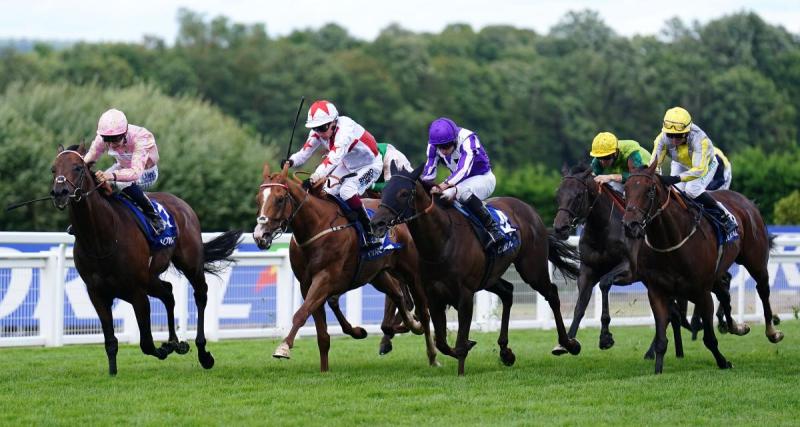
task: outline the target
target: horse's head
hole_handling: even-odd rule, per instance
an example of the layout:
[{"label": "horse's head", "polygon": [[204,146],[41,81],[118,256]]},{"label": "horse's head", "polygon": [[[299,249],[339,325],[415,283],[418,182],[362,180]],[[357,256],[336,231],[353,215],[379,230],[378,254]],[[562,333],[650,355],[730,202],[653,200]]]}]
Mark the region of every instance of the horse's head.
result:
[{"label": "horse's head", "polygon": [[383,235],[389,227],[406,221],[413,217],[416,213],[415,204],[415,195],[417,186],[417,182],[425,165],[423,165],[410,172],[402,169],[398,169],[391,165],[391,178],[387,183],[382,193],[380,205],[371,221],[371,225],[374,232],[378,235]]},{"label": "horse's head", "polygon": [[269,169],[265,166],[263,174],[263,180],[256,196],[256,202],[259,207],[256,226],[253,233],[253,237],[259,249],[269,249],[273,240],[286,230],[296,209],[297,202],[291,194],[289,186],[298,184],[291,183],[286,173],[269,174]]},{"label": "horse's head", "polygon": [[556,195],[558,210],[553,225],[556,237],[562,240],[567,239],[570,231],[574,229],[578,223],[584,221],[589,214],[591,204],[589,198],[590,185],[592,184],[591,171],[585,164],[581,164],[570,169],[565,166],[562,169],[562,180]]},{"label": "horse's head", "polygon": [[95,188],[94,178],[91,173],[88,166],[84,161],[85,148],[83,144],[71,146],[67,149],[59,144],[58,153],[52,165],[51,170],[53,177],[53,185],[50,193],[57,208],[62,210],[66,207],[70,200],[80,201],[87,192]]},{"label": "horse's head", "polygon": [[647,224],[661,212],[658,205],[665,188],[655,172],[656,163],[648,167],[639,169],[631,173],[625,184],[626,209],[622,219],[626,235],[631,238],[639,239],[644,237]]}]

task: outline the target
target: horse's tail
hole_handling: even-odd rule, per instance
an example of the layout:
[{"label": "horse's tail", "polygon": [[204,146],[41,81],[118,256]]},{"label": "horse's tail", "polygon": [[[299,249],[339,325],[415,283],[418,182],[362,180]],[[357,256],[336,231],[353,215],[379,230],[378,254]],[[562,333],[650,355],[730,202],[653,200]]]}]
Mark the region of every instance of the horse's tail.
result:
[{"label": "horse's tail", "polygon": [[233,261],[230,257],[238,245],[241,241],[242,230],[231,230],[225,232],[208,242],[204,243],[203,248],[203,267],[204,271],[213,274],[217,274],[229,266]]},{"label": "horse's tail", "polygon": [[768,232],[768,246],[770,251],[772,251],[775,247],[775,240],[778,236],[774,234],[769,234]]},{"label": "horse's tail", "polygon": [[553,229],[548,229],[548,239],[549,253],[548,258],[565,277],[572,279],[576,279],[579,273],[579,256],[578,249],[565,241],[559,240],[555,235]]}]

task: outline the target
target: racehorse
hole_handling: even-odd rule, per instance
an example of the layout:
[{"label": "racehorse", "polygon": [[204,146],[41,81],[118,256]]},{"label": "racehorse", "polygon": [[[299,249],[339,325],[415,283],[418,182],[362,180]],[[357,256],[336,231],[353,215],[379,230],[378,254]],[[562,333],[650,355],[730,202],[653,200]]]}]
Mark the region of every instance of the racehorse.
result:
[{"label": "racehorse", "polygon": [[[290,262],[294,273],[299,280],[304,301],[293,317],[292,328],[272,355],[277,358],[289,358],[298,329],[304,325],[310,314],[314,319],[320,356],[320,371],[329,371],[328,354],[330,343],[323,303],[328,299],[369,283],[390,297],[398,308],[407,327],[416,334],[424,334],[429,365],[436,366],[436,353],[430,334],[430,320],[417,266],[418,258],[416,248],[407,230],[403,228],[397,229],[393,237],[404,246],[373,260],[359,259],[359,237],[336,203],[317,193],[324,179],[309,191],[304,190],[297,179],[289,179],[287,169],[270,176],[269,169],[265,164],[262,182],[257,193],[258,217],[253,236],[259,248],[268,249],[276,236],[284,232],[291,225],[294,236],[290,244]],[[416,304],[417,321],[406,307],[402,288],[403,284],[407,284]],[[373,209],[378,202],[374,200],[363,200],[366,206]],[[388,326],[385,318],[382,329]]]},{"label": "racehorse", "polygon": [[769,300],[768,259],[774,236],[770,236],[756,205],[740,194],[726,190],[718,190],[711,193],[714,198],[723,203],[736,218],[740,239],[718,245],[713,225],[707,220],[703,220],[698,208],[687,209],[679,203],[679,195],[670,188],[665,187],[656,174],[654,165],[634,171],[625,183],[626,205],[623,221],[626,235],[633,239],[643,239],[642,251],[637,258],[637,271],[644,281],[656,323],[655,374],[663,371],[663,359],[667,344],[665,333],[670,298],[685,298],[694,302],[702,317],[704,331],[703,342],[714,356],[718,367],[722,369],[732,368],[732,364],[720,353],[713,327],[713,302],[710,294],[715,283],[734,261],[745,267],[756,282],[757,291],[762,303],[766,325],[765,334],[771,343],[782,341],[783,333],[775,329]]},{"label": "racehorse", "polygon": [[[597,184],[590,168],[583,164],[570,169],[565,166],[562,170],[562,180],[557,192],[558,211],[554,220],[554,229],[558,238],[566,239],[570,230],[578,223],[585,223],[579,242],[580,270],[577,283],[579,292],[569,333],[569,337],[575,337],[591,296],[593,287],[599,282],[602,295],[602,310],[599,349],[607,349],[613,347],[614,341],[609,329],[610,320],[608,294],[612,283],[619,285],[628,285],[639,280],[632,270],[637,265],[631,254],[640,252],[629,250],[622,223],[623,203],[608,186]],[[730,297],[728,289],[730,274],[726,272],[714,290],[720,301],[720,312],[726,314],[726,330],[737,335],[744,335],[750,331],[746,324],[738,325],[730,314]],[[694,328],[686,321],[686,300],[671,301],[670,322],[673,328],[676,356],[683,357],[681,325],[695,332]],[[567,351],[557,346],[552,353],[559,355]],[[651,358],[653,345],[645,357]]]},{"label": "racehorse", "polygon": [[[151,193],[150,197],[160,203],[170,214],[178,229],[175,245],[152,251],[142,232],[138,230],[134,214],[118,200],[103,196],[90,168],[84,161],[85,148],[83,144],[65,150],[60,145],[52,167],[54,181],[51,194],[57,209],[67,208],[75,237],[74,259],[77,270],[87,287],[88,294],[100,320],[111,375],[116,375],[118,342],[114,335],[112,305],[115,297],[128,302],[133,306],[140,333],[140,347],[143,353],[164,359],[173,351],[184,354],[189,350],[188,344],[177,339],[174,322],[174,300],[171,284],[158,277],[171,263],[187,277],[193,288],[198,313],[196,342],[199,362],[206,370],[214,366],[214,358],[206,349],[206,339],[204,333],[204,312],[207,302],[207,285],[204,272],[217,273],[226,267],[241,235],[241,231],[228,231],[207,243],[202,242],[198,217],[187,203],[175,196],[167,193]],[[150,306],[148,295],[158,298],[165,306],[168,319],[169,339],[158,348],[154,346],[150,323]]]},{"label": "racehorse", "polygon": [[[458,359],[458,375],[464,375],[465,361],[469,350],[476,344],[468,339],[472,318],[474,293],[483,288],[498,295],[503,303],[500,335],[498,339],[501,360],[507,365],[514,364],[515,356],[508,346],[508,327],[514,287],[500,277],[513,262],[523,280],[545,297],[554,315],[560,344],[573,354],[580,352],[580,344],[567,336],[560,311],[560,302],[556,286],[550,280],[547,259],[551,261],[565,273],[574,277],[578,268],[570,262],[577,261],[577,253],[565,243],[558,240],[546,230],[539,216],[532,207],[515,198],[503,197],[489,199],[490,205],[503,211],[519,233],[520,245],[497,256],[488,256],[472,231],[468,219],[456,210],[440,206],[419,179],[422,170],[422,165],[412,172],[392,170],[392,177],[384,189],[380,207],[371,221],[375,232],[382,233],[403,223],[407,224],[419,251],[420,266],[434,325],[436,345],[440,352]],[[448,346],[445,313],[447,304],[458,310],[458,331],[455,348]]]}]

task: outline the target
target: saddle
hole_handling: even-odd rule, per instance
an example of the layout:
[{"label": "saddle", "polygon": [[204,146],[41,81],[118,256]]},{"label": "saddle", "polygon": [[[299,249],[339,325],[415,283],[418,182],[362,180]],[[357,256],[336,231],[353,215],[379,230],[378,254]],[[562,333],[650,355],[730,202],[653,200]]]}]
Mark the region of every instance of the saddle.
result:
[{"label": "saddle", "polygon": [[739,239],[739,235],[737,230],[735,230],[731,233],[726,235],[723,224],[724,220],[726,216],[725,212],[718,208],[709,209],[704,207],[703,205],[695,201],[684,192],[677,189],[676,190],[687,206],[692,206],[700,212],[713,227],[715,234],[718,247],[719,246],[732,242]]},{"label": "saddle", "polygon": [[[381,257],[385,255],[390,251],[402,248],[403,244],[391,241],[390,236],[391,233],[387,233],[383,238],[381,245],[371,247],[366,245],[365,231],[362,225],[359,221],[354,221],[352,224],[358,236],[359,248],[359,253],[362,260],[373,260]],[[338,204],[345,215],[353,210],[340,198],[329,194],[328,197],[332,199]],[[367,207],[366,212],[371,219],[374,216],[375,212]]]},{"label": "saddle", "polygon": [[[519,234],[516,233],[517,227],[511,224],[504,212],[491,206],[486,204],[487,208],[494,220],[500,227],[506,238],[504,242],[498,245],[489,247],[487,251],[490,255],[501,255],[517,248],[520,244]],[[453,207],[463,215],[468,218],[471,226],[482,247],[486,247],[491,240],[490,235],[480,220],[467,209],[455,200]]]},{"label": "saddle", "polygon": [[141,210],[130,200],[126,197],[120,194],[114,194],[112,197],[119,201],[131,211],[132,211],[136,219],[136,223],[148,242],[150,248],[154,250],[166,248],[174,245],[177,237],[177,227],[168,211],[160,204],[154,200],[150,201],[156,211],[167,226],[161,234],[155,235],[151,226]]}]

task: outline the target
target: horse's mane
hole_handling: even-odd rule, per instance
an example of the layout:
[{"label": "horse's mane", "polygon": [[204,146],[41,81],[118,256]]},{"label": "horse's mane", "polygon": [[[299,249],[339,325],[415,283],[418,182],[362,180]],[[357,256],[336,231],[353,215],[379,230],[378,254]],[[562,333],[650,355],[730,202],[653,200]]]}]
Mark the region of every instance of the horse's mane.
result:
[{"label": "horse's mane", "polygon": [[585,162],[581,161],[579,164],[575,165],[570,168],[570,174],[577,174],[585,172],[589,169],[590,166]]}]

